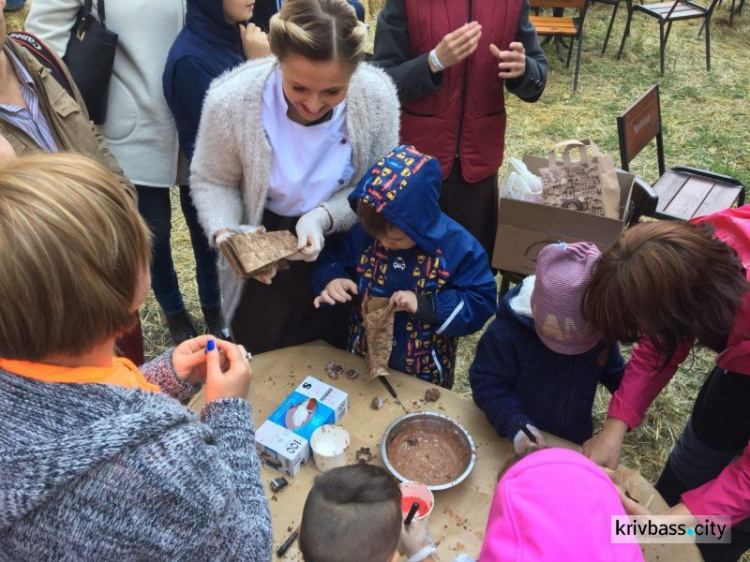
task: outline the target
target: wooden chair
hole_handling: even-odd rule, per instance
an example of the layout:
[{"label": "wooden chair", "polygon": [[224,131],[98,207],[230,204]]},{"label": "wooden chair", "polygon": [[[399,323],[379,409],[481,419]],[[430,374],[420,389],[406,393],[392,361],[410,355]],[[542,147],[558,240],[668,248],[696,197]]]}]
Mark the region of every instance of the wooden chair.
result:
[{"label": "wooden chair", "polygon": [[577,51],[575,71],[573,85],[573,90],[577,90],[582,48],[583,27],[587,9],[587,0],[530,0],[530,4],[533,9],[546,8],[560,9],[569,8],[578,10],[578,17],[569,17],[562,15],[543,16],[539,15],[531,15],[529,19],[536,29],[537,35],[541,37],[570,38],[566,63],[566,68],[569,68],[572,55],[574,39],[577,44]]},{"label": "wooden chair", "polygon": [[631,20],[634,12],[639,11],[650,17],[658,19],[660,28],[660,73],[664,75],[665,61],[665,49],[673,22],[693,19],[702,19],[705,27],[706,57],[707,70],[710,70],[710,19],[719,0],[712,0],[707,8],[691,0],[669,0],[665,2],[660,2],[638,5],[634,5],[632,0],[626,0],[628,14],[627,21],[617,58],[621,58],[626,39],[630,33]]},{"label": "wooden chair", "polygon": [[[641,216],[652,216],[656,209],[658,201],[656,193],[650,185],[646,181],[641,178],[636,176],[634,180],[630,201],[630,206],[626,216],[625,223],[627,228],[639,223]],[[500,292],[500,298],[509,291],[511,284],[515,285],[522,282],[526,275],[504,270],[499,270],[502,277]]]},{"label": "wooden chair", "polygon": [[622,114],[617,119],[622,169],[628,170],[629,164],[641,150],[655,138],[656,142],[660,177],[652,187],[658,196],[658,204],[652,216],[663,219],[688,220],[730,207],[736,203],[740,206],[744,204],[745,196],[743,185],[734,178],[705,170],[684,166],[675,167],[665,171],[659,92],[658,85],[654,85],[647,92]]}]

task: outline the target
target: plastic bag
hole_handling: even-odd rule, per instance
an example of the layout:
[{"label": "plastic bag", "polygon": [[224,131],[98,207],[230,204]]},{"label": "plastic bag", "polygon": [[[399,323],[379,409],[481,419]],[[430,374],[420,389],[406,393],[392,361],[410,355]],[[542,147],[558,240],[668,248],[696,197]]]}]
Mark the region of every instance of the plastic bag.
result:
[{"label": "plastic bag", "polygon": [[530,172],[525,164],[520,160],[514,157],[510,157],[508,169],[501,183],[500,190],[500,197],[505,197],[511,199],[522,200],[539,203],[542,203],[542,184],[541,179]]}]

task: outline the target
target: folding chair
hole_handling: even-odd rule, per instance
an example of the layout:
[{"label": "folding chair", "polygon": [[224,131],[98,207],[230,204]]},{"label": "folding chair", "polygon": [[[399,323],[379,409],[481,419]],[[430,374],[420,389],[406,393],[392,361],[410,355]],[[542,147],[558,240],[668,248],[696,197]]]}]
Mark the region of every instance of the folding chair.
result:
[{"label": "folding chair", "polygon": [[544,8],[566,8],[577,9],[579,13],[578,17],[568,17],[561,15],[544,16],[536,15],[531,15],[529,19],[536,29],[537,35],[562,38],[566,37],[570,39],[566,64],[566,68],[569,68],[572,55],[574,39],[577,43],[577,49],[576,64],[573,85],[573,91],[577,89],[582,47],[583,27],[587,9],[587,0],[530,0],[531,7],[535,9]]},{"label": "folding chair", "polygon": [[627,21],[617,58],[621,58],[626,39],[630,33],[631,20],[634,12],[639,11],[650,17],[658,19],[660,28],[660,73],[664,76],[665,60],[665,49],[673,22],[694,19],[702,19],[705,27],[706,55],[707,68],[710,72],[710,19],[719,0],[712,0],[708,8],[706,8],[692,0],[675,0],[639,5],[634,5],[632,0],[626,0],[628,15]]},{"label": "folding chair", "polygon": [[740,206],[744,204],[745,196],[743,185],[737,180],[729,176],[687,166],[678,166],[665,171],[664,154],[658,85],[654,85],[636,102],[617,118],[621,163],[623,169],[628,170],[629,163],[655,138],[660,177],[653,186],[658,198],[658,204],[654,213],[650,215],[661,219],[688,220],[730,207],[736,203]]}]

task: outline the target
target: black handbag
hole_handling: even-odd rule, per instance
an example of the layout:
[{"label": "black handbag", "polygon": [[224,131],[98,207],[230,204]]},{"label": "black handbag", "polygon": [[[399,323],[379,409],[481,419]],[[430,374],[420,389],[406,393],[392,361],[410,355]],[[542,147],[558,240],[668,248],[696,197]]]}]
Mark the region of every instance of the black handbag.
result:
[{"label": "black handbag", "polygon": [[110,83],[118,40],[118,35],[106,28],[105,21],[104,0],[97,0],[98,21],[92,11],[93,0],[85,0],[84,5],[79,11],[63,58],[83,98],[90,117],[95,124],[103,124],[106,118]]}]

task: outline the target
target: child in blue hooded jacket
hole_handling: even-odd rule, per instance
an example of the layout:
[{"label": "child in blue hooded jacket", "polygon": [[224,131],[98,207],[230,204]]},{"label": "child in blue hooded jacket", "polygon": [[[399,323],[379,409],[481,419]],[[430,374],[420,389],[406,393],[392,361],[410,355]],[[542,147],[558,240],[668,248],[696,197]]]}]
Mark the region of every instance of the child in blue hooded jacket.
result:
[{"label": "child in blue hooded jacket", "polygon": [[343,303],[358,297],[360,306],[354,306],[350,324],[349,352],[365,355],[367,348],[361,303],[372,297],[387,297],[395,307],[393,343],[389,366],[446,388],[452,388],[457,338],[480,330],[495,308],[497,288],[486,254],[477,240],[460,225],[441,212],[438,202],[442,173],[438,160],[421,153],[411,146],[402,145],[380,160],[359,182],[349,199],[360,220],[336,246],[326,248],[320,255],[312,279],[316,305]]}]

